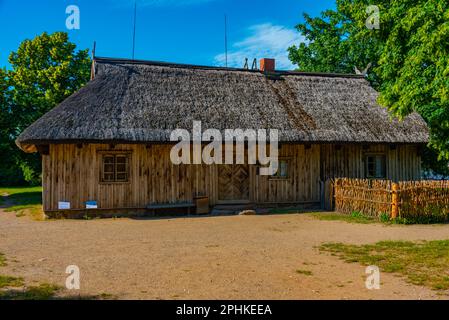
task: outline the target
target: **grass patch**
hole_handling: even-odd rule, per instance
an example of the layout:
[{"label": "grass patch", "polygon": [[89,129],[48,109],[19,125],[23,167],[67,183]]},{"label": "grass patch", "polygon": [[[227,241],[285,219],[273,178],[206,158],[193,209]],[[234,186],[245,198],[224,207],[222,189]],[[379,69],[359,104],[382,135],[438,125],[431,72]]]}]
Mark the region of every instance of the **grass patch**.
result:
[{"label": "grass patch", "polygon": [[438,216],[439,215],[426,215],[428,216],[423,215],[425,216],[405,217],[398,217],[394,220],[390,220],[389,223],[406,225],[421,224],[446,224],[448,223],[448,219],[446,216],[442,215]]},{"label": "grass patch", "polygon": [[53,284],[43,283],[36,286],[25,286],[23,278],[20,278],[0,275],[0,300],[75,300],[113,300],[117,299],[117,296],[106,293],[102,293],[99,295],[85,295],[63,296],[59,295],[62,287]]},{"label": "grass patch", "polygon": [[297,272],[296,273],[304,275],[309,276],[313,275],[312,271],[308,270],[303,270],[299,269],[295,271]]},{"label": "grass patch", "polygon": [[342,221],[350,223],[360,223],[365,224],[376,223],[380,222],[377,219],[359,214],[354,213],[350,215],[337,213],[322,213],[319,212],[315,213],[311,213],[310,215],[315,218],[320,220],[327,221]]},{"label": "grass patch", "polygon": [[44,283],[37,286],[33,286],[27,287],[23,289],[16,289],[4,291],[0,291],[0,300],[46,300],[55,298],[55,296],[60,287],[53,285]]},{"label": "grass patch", "polygon": [[[82,296],[80,295],[76,296],[62,297],[58,295],[62,287],[53,284],[43,283],[36,286],[26,286],[23,278],[3,275],[0,275],[0,300],[39,300],[62,299],[96,300],[107,300],[118,299],[115,295],[104,293],[97,295]],[[0,266],[6,266],[4,255],[0,253]]]},{"label": "grass patch", "polygon": [[1,198],[3,202],[11,202],[15,204],[41,204],[42,202],[41,196],[42,196],[42,186],[37,186],[35,187],[0,187],[0,192]]},{"label": "grass patch", "polygon": [[335,212],[331,213],[321,212],[310,213],[311,216],[317,219],[327,221],[344,221],[350,223],[360,223],[364,224],[373,223],[382,223],[388,225],[394,225],[392,224],[401,225],[424,224],[440,224],[448,222],[446,218],[442,216],[440,217],[433,215],[434,216],[412,217],[405,218],[399,217],[391,220],[389,213],[382,213],[377,217],[367,216],[360,212],[355,211],[350,214],[346,214]]},{"label": "grass patch", "polygon": [[0,289],[0,300],[116,300],[118,296],[106,293],[102,293],[99,295],[83,295],[63,296],[59,296],[58,294],[62,288],[58,286],[50,284],[44,283],[37,286],[33,286],[22,288],[24,289],[17,288],[1,291]]},{"label": "grass patch", "polygon": [[23,278],[8,276],[6,276],[0,275],[0,288],[11,287],[19,287],[24,285],[24,283]]},{"label": "grass patch", "polygon": [[[45,284],[45,283],[38,286],[23,287],[25,286],[24,278],[20,277],[16,277],[3,275],[0,275],[0,300],[42,300],[49,299],[55,296],[56,292],[61,288],[55,285]],[[0,253],[0,266],[6,266],[6,259],[4,255]]]},{"label": "grass patch", "polygon": [[35,219],[42,219],[43,215],[42,208],[42,187],[18,187],[4,188],[0,187],[0,194],[1,204],[6,205],[5,212],[15,212],[18,217],[28,215]]},{"label": "grass patch", "polygon": [[350,245],[339,243],[326,243],[320,246],[320,251],[330,252],[346,262],[355,263],[359,263],[363,265],[376,265],[384,272],[400,274],[405,277],[406,281],[412,284],[425,286],[435,290],[449,290],[449,240],[439,240],[437,241],[407,242],[405,241],[384,241],[369,245]]}]

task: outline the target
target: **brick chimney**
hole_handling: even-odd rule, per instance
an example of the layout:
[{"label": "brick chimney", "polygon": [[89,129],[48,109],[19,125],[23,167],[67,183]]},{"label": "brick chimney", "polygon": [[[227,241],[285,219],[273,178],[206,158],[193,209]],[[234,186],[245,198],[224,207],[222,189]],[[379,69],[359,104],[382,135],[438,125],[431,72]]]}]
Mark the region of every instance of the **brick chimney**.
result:
[{"label": "brick chimney", "polygon": [[263,72],[274,72],[275,70],[275,59],[263,58],[264,59],[260,59],[260,70]]}]

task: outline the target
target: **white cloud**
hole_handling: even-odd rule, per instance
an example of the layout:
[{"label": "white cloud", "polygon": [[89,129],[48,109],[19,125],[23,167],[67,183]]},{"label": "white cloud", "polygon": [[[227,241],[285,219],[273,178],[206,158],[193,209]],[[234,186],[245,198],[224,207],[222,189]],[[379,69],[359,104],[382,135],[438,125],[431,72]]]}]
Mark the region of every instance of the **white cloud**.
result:
[{"label": "white cloud", "polygon": [[[270,23],[265,23],[252,26],[248,29],[250,35],[246,38],[233,44],[228,52],[228,66],[233,67],[243,67],[245,58],[248,58],[250,66],[253,58],[272,58],[276,59],[276,68],[286,70],[295,68],[288,58],[288,54],[287,49],[293,45],[297,45],[301,42],[304,42],[304,37],[294,29],[290,29],[279,25],[274,25]],[[214,60],[217,65],[223,66],[225,63],[225,54],[223,53],[215,56]]]}]

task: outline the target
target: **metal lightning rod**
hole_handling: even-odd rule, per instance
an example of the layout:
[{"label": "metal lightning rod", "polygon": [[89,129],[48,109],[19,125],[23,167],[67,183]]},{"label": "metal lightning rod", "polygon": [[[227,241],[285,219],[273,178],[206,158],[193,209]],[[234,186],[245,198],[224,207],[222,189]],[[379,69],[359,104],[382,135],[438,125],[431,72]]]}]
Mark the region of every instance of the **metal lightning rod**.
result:
[{"label": "metal lightning rod", "polygon": [[136,25],[136,5],[137,1],[135,1],[134,8],[134,13],[133,30],[133,34],[132,51],[132,60],[134,60],[135,54],[135,41]]},{"label": "metal lightning rod", "polygon": [[225,66],[228,67],[228,52],[227,35],[227,17],[226,13],[224,17],[225,31]]}]

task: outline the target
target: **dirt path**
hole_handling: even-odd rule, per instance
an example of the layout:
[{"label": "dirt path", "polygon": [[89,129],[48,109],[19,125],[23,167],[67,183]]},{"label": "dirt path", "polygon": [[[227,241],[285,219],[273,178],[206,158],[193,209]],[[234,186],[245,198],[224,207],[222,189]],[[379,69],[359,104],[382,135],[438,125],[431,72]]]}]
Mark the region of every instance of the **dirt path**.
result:
[{"label": "dirt path", "polygon": [[[66,275],[65,268],[72,264],[79,266],[81,273],[81,295],[113,294],[120,298],[155,299],[439,299],[448,298],[426,288],[410,285],[397,276],[381,273],[381,290],[366,290],[365,285],[365,268],[357,264],[347,264],[328,254],[320,254],[316,247],[324,242],[371,243],[382,240],[412,240],[449,239],[449,226],[386,226],[378,224],[361,225],[335,221],[319,221],[307,215],[244,216],[137,220],[132,219],[33,221],[25,217],[19,219],[12,213],[6,213],[0,210],[0,250],[9,260],[8,266],[0,268],[0,274],[23,276],[27,280],[52,283],[64,286]],[[296,269],[311,270],[312,276],[297,274]]]}]

